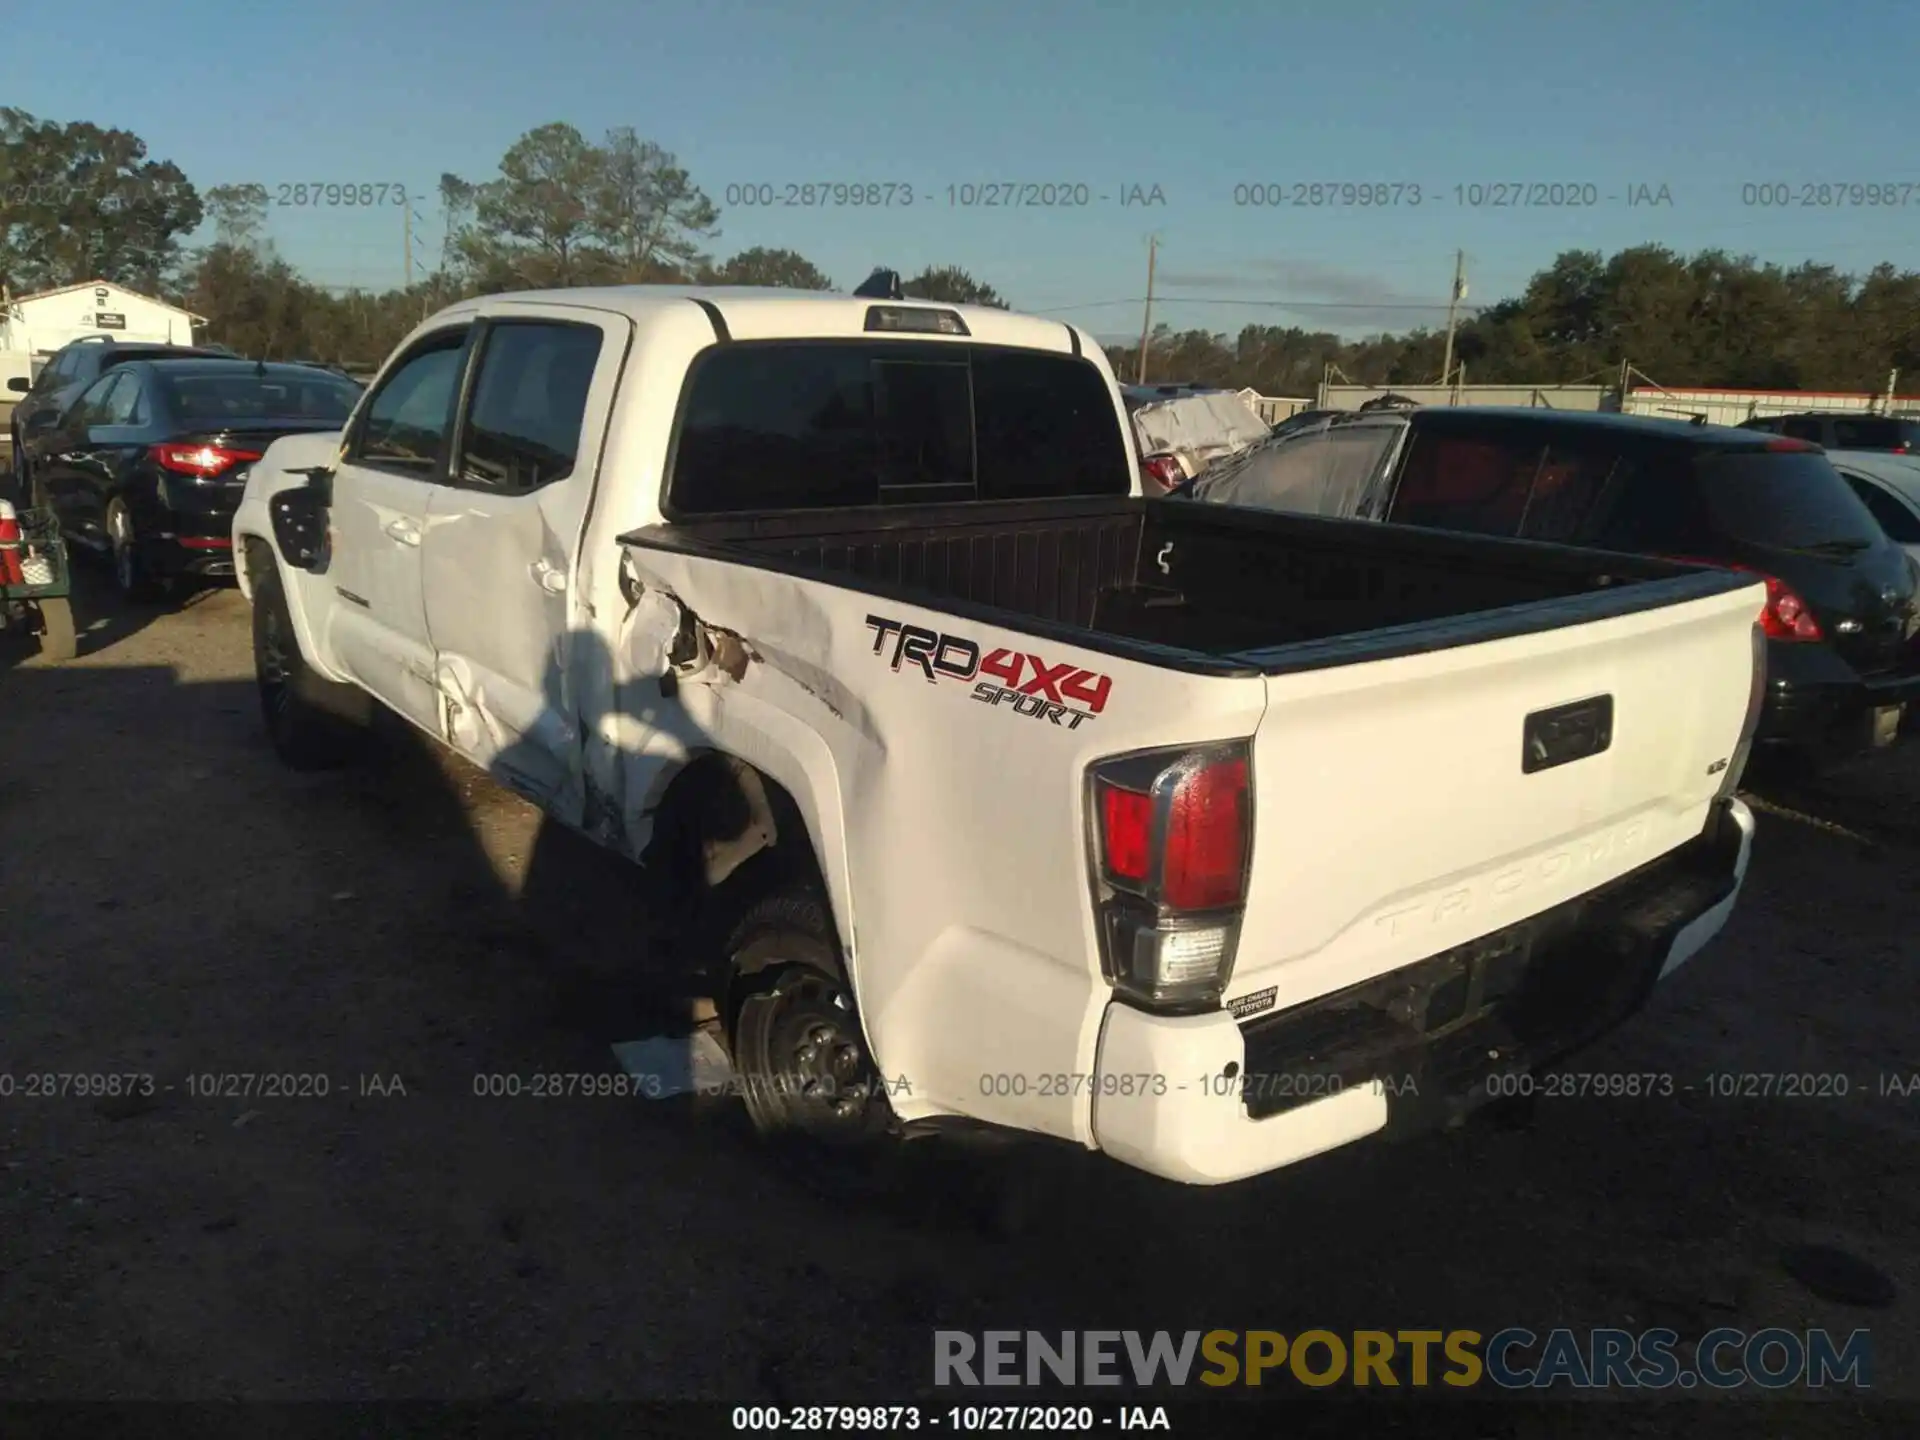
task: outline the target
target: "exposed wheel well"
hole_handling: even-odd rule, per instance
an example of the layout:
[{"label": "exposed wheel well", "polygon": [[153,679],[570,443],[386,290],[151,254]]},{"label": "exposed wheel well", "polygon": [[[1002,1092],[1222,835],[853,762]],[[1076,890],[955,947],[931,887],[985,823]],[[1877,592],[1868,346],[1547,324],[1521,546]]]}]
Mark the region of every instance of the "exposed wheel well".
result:
[{"label": "exposed wheel well", "polygon": [[[817,893],[828,930],[835,926],[821,866],[800,808],[789,790],[761,770],[717,750],[696,756],[673,777],[656,812],[654,830],[644,858],[654,902],[685,940],[688,960],[730,1029],[741,1001],[782,963],[770,953],[735,971],[725,946],[739,920],[770,894],[794,890]],[[848,977],[836,957],[834,975],[844,983]]]},{"label": "exposed wheel well", "polygon": [[267,541],[258,536],[246,536],[239,558],[237,580],[250,596],[259,583],[261,576],[275,563],[272,551]]}]

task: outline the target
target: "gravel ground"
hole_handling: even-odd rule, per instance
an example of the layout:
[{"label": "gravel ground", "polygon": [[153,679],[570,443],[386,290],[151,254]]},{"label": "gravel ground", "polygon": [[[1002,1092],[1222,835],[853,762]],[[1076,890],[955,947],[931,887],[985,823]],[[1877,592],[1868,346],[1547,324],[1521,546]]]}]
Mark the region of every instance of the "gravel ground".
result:
[{"label": "gravel ground", "polygon": [[[218,590],[175,610],[120,608],[83,572],[81,659],[48,668],[14,645],[0,656],[0,1064],[15,1086],[0,1102],[0,1399],[575,1400],[700,1397],[730,1404],[896,1402],[930,1384],[931,1328],[1340,1328],[1626,1326],[1872,1329],[1876,1399],[1772,1403],[1766,1433],[1911,1433],[1920,1380],[1913,1298],[1920,1271],[1920,1101],[1880,1090],[1920,1074],[1911,972],[1920,904],[1920,751],[1767,803],[1752,873],[1729,932],[1577,1069],[1673,1073],[1673,1098],[1542,1101],[1534,1125],[1356,1146],[1237,1188],[1192,1191],[1052,1149],[965,1164],[970,1174],[1021,1163],[1038,1174],[1043,1202],[1029,1232],[1009,1240],[976,1223],[948,1156],[886,1203],[828,1198],[795,1184],[748,1143],[730,1109],[616,1099],[478,1098],[475,1075],[611,1070],[608,1042],[645,1033],[655,1020],[628,873],[460,763],[397,739],[363,772],[302,778],[277,766],[257,723],[243,598]],[[1594,1403],[1502,1408],[1477,1434],[1668,1433],[1701,1407],[1670,1402],[1645,1410]],[[1809,1241],[1840,1245],[1893,1277],[1899,1298],[1873,1311],[1818,1298],[1785,1271],[1782,1248]],[[1847,1076],[1845,1098],[1716,1098],[1705,1077],[1744,1070]],[[152,1074],[151,1101],[24,1096],[27,1075]],[[326,1095],[215,1098],[194,1093],[195,1075],[323,1076]]]}]

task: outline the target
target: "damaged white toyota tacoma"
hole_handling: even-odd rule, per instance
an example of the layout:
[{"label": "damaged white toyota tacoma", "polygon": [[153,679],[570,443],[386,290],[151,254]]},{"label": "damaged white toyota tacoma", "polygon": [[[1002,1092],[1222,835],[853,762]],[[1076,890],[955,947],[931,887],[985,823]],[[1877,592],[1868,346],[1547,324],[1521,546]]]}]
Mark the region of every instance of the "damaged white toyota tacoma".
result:
[{"label": "damaged white toyota tacoma", "polygon": [[342,760],[374,701],[468,757],[567,825],[639,862],[636,880],[677,917],[675,950],[712,1004],[754,1122],[768,1134],[876,1144],[957,1124],[1057,1137],[1180,1182],[1230,1182],[1384,1131],[1453,1120],[1620,1022],[1727,922],[1748,863],[1753,817],[1735,796],[1761,694],[1763,587],[1752,576],[1642,557],[1142,497],[1123,401],[1098,344],[1074,326],[987,309],[762,290],[636,287],[496,295],[454,305],[423,323],[387,362],[342,433],[280,440],[254,468],[233,526],[268,731],[287,763],[312,768]]}]

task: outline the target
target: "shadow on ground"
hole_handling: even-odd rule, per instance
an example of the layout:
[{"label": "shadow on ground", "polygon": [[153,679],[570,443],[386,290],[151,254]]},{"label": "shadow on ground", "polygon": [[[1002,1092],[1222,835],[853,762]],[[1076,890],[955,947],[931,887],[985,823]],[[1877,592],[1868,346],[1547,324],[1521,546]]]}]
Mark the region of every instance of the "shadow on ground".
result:
[{"label": "shadow on ground", "polygon": [[[1817,830],[1766,824],[1744,906],[1727,936],[1578,1069],[1675,1076],[1673,1095],[1543,1102],[1534,1127],[1354,1147],[1235,1188],[1189,1190],[1058,1149],[1015,1151],[1040,1180],[1041,1205],[1027,1237],[995,1241],[945,1198],[981,1160],[929,1161],[920,1193],[853,1202],[796,1185],[742,1136],[734,1113],[592,1094],[611,1040],[671,1018],[670,986],[649,968],[629,870],[422,741],[389,733],[366,768],[316,777],[285,773],[264,745],[250,682],[183,683],[169,666],[18,668],[0,681],[0,1039],[7,1073],[130,1077],[121,1094],[11,1098],[0,1116],[0,1365],[9,1396],[296,1399],[705,1397],[730,1403],[877,1403],[930,1385],[933,1328],[1384,1329],[1573,1325],[1874,1328],[1880,1391],[1912,1393],[1911,1289],[1920,1281],[1920,1101],[1724,1100],[1701,1090],[1711,1073],[1822,1069],[1865,1078],[1911,1065],[1916,851],[1891,846],[1869,860]],[[1781,1272],[1780,1247],[1809,1237],[1846,1245],[1889,1270],[1903,1289],[1894,1311],[1862,1312],[1808,1295]],[[1632,1434],[1625,1415],[1502,1407],[1476,1434]],[[1784,1433],[1866,1433],[1853,1410],[1800,1408]],[[534,1098],[535,1076],[559,1077],[558,1093]]]}]

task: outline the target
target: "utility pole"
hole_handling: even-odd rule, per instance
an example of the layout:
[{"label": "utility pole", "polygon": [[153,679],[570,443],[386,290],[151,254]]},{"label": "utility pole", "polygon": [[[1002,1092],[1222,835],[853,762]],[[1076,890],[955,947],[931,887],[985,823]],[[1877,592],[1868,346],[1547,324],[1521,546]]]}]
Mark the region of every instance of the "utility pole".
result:
[{"label": "utility pole", "polygon": [[1147,356],[1151,325],[1151,311],[1157,250],[1157,236],[1151,236],[1150,241],[1148,279],[1136,384],[1145,385]]},{"label": "utility pole", "polygon": [[1464,280],[1464,250],[1456,250],[1456,265],[1449,304],[1443,373],[1440,378],[1443,385],[1449,384],[1452,374],[1458,304],[1466,292]]}]

